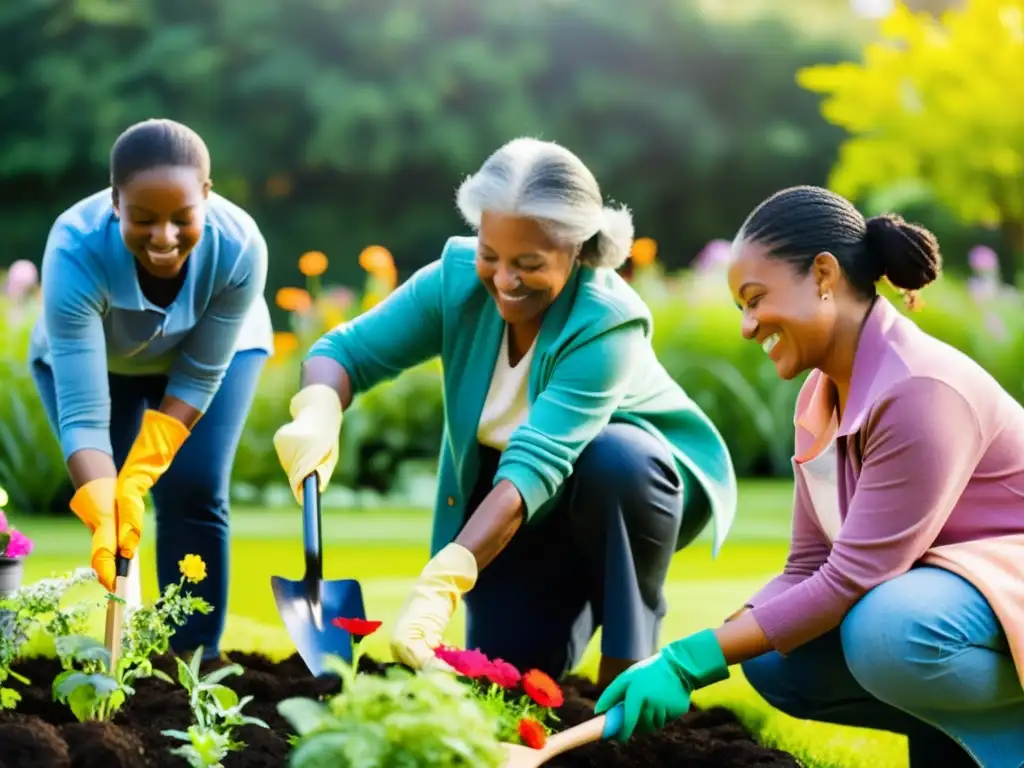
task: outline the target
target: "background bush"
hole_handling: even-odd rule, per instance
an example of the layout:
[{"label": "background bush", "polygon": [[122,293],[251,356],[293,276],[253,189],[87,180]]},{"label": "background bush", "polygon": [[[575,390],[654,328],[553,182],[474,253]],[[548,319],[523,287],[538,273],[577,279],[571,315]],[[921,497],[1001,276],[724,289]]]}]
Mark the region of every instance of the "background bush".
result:
[{"label": "background bush", "polygon": [[[793,407],[802,379],[783,382],[759,346],[741,338],[740,316],[729,294],[721,264],[666,272],[658,262],[634,269],[632,284],[650,305],[655,319],[655,347],[666,368],[706,412],[721,431],[741,476],[789,476],[793,445]],[[329,503],[356,506],[387,503],[426,505],[432,504],[432,477],[441,441],[443,421],[440,363],[434,359],[359,397],[346,414],[341,440],[341,457]],[[301,354],[322,332],[385,296],[394,278],[370,275],[360,294],[318,289],[318,278],[307,278],[310,302],[291,314],[291,330],[277,333],[278,350],[265,369],[242,437],[233,477],[237,500],[273,504],[288,502],[289,496],[272,444],[273,431],[288,420],[288,403],[298,385]],[[0,367],[4,383],[0,396],[0,482],[10,493],[12,506],[29,511],[64,509],[68,496],[63,463],[25,365],[29,327],[38,308],[36,294],[22,300],[0,302]],[[1018,401],[1024,401],[1024,382],[1018,362],[1024,358],[1024,313],[1019,292],[995,281],[993,266],[965,281],[947,275],[923,293],[924,308],[908,315],[921,326],[981,363]],[[889,289],[883,292],[902,310],[901,297]]]},{"label": "background bush", "polygon": [[[654,264],[631,262],[634,283],[655,312],[655,345],[666,367],[719,426],[741,475],[788,475],[792,445],[792,406],[800,381],[781,382],[758,346],[745,342],[715,256],[756,202],[781,187],[855,177],[864,211],[897,210],[934,230],[942,244],[947,273],[914,321],[982,363],[1019,399],[1023,397],[1024,323],[1019,293],[1000,284],[988,258],[968,258],[979,243],[1002,251],[1004,278],[1013,283],[1024,243],[1017,185],[998,217],[976,202],[1004,189],[991,168],[1019,162],[1020,100],[997,98],[975,53],[1020,55],[1012,24],[992,36],[991,3],[919,0],[899,5],[936,14],[954,4],[973,15],[949,52],[932,16],[893,15],[883,26],[855,16],[849,0],[783,3],[772,0],[643,0],[632,13],[618,0],[433,0],[306,0],[294,4],[242,0],[32,0],[0,8],[0,175],[1,267],[19,260],[39,264],[48,229],[60,211],[106,184],[109,146],[125,126],[156,115],[182,120],[200,131],[211,149],[215,189],[252,211],[267,236],[271,255],[267,293],[278,334],[276,355],[263,374],[235,465],[235,498],[270,504],[289,499],[271,442],[298,384],[299,357],[320,333],[378,301],[416,269],[437,257],[446,238],[465,231],[453,204],[453,191],[498,145],[523,134],[561,141],[589,163],[609,199],[629,204],[639,235],[661,244]],[[442,429],[440,369],[434,360],[361,397],[346,417],[333,504],[426,503]],[[67,475],[26,370],[26,348],[39,297],[6,290],[0,312],[0,479],[20,509],[66,511]],[[896,40],[884,70],[853,66],[806,68],[857,60],[889,27],[919,41]],[[330,256],[324,271],[296,268],[296,259],[315,248]],[[887,150],[856,154],[858,125]],[[948,71],[956,72],[964,101],[946,99]],[[908,161],[937,147],[945,157]]]}]

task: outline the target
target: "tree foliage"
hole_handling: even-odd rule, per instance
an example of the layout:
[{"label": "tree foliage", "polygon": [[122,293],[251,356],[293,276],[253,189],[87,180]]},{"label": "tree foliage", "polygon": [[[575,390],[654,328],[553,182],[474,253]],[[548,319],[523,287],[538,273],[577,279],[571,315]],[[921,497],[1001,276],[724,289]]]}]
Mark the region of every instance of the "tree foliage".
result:
[{"label": "tree foliage", "polygon": [[107,154],[114,137],[131,122],[151,116],[172,116],[197,128],[212,148],[215,187],[257,214],[276,258],[270,284],[294,278],[294,258],[311,248],[332,256],[330,280],[355,274],[355,256],[367,243],[382,242],[394,252],[402,274],[436,256],[445,237],[465,230],[452,204],[457,183],[500,144],[521,134],[563,141],[591,165],[607,195],[632,207],[639,231],[662,241],[661,257],[679,266],[714,237],[730,237],[754,203],[780,185],[823,181],[842,133],[817,116],[815,99],[792,82],[798,67],[842,55],[833,41],[810,38],[781,21],[717,22],[703,17],[692,0],[623,4],[618,0],[389,0],[217,0],[18,0],[0,8],[0,111],[0,192],[6,202],[0,213],[9,251],[1,258],[38,258],[47,228],[62,208],[105,184]]},{"label": "tree foliage", "polygon": [[937,17],[898,6],[881,24],[882,39],[865,47],[861,61],[818,65],[802,69],[797,81],[808,90],[825,96],[820,109],[826,119],[849,132],[828,182],[838,192],[856,199],[898,184],[920,183],[965,223],[1004,228],[1019,257],[1024,251],[1024,68],[1024,0],[969,0]]}]

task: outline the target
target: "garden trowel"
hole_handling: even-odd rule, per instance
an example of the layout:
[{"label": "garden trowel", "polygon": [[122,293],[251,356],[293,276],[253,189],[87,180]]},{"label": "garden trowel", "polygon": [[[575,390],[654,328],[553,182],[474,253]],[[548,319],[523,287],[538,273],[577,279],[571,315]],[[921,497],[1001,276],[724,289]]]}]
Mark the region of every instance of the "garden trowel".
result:
[{"label": "garden trowel", "polygon": [[353,645],[350,633],[331,623],[336,618],[366,619],[360,583],[352,579],[323,581],[320,492],[316,473],[305,479],[303,487],[303,536],[305,559],[305,576],[300,582],[276,576],[271,577],[271,585],[280,615],[300,657],[314,676],[318,677],[325,673],[324,657],[328,654],[337,656],[351,664],[353,653]]},{"label": "garden trowel", "polygon": [[619,703],[605,713],[550,737],[543,748],[538,749],[506,743],[502,745],[506,751],[506,758],[501,768],[534,768],[543,765],[556,756],[574,748],[596,741],[609,739],[616,735],[622,725],[624,717],[624,704]]}]

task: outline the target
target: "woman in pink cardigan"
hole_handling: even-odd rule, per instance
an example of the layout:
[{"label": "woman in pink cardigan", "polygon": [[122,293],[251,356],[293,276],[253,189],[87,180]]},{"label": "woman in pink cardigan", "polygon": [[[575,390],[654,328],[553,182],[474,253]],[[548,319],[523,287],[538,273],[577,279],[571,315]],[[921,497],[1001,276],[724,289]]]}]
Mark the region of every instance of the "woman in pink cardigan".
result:
[{"label": "woman in pink cardigan", "polygon": [[659,727],[687,710],[692,691],[728,677],[728,665],[742,663],[746,678],[770,704],[796,717],[907,734],[911,766],[1018,768],[1024,759],[1024,408],[973,360],[921,330],[875,291],[882,277],[911,296],[938,277],[942,261],[934,235],[893,215],[865,219],[847,200],[819,187],[797,187],[774,194],[751,213],[735,240],[729,283],[743,316],[742,334],[762,347],[784,380],[811,370],[799,396],[796,415],[795,495],[791,546],[785,569],[723,624],[669,644],[658,655],[623,672],[598,700],[598,713],[624,701],[626,718],[618,738]]}]

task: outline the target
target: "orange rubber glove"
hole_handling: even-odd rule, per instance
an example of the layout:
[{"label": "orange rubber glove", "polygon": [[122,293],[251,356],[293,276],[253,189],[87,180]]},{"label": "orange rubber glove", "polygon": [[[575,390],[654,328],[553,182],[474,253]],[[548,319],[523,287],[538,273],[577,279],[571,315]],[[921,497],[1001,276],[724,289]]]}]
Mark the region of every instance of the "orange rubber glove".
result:
[{"label": "orange rubber glove", "polygon": [[144,413],[140,431],[120,471],[117,481],[116,499],[119,527],[117,540],[121,555],[129,559],[133,558],[141,537],[146,495],[159,478],[167,471],[177,453],[190,434],[189,429],[180,421],[159,411],[147,409]]},{"label": "orange rubber glove", "polygon": [[101,584],[109,591],[113,591],[116,575],[115,555],[117,548],[117,534],[115,522],[115,510],[116,478],[98,478],[84,484],[76,492],[70,503],[70,507],[76,515],[89,529],[92,534],[91,554],[90,563],[97,575]]}]

